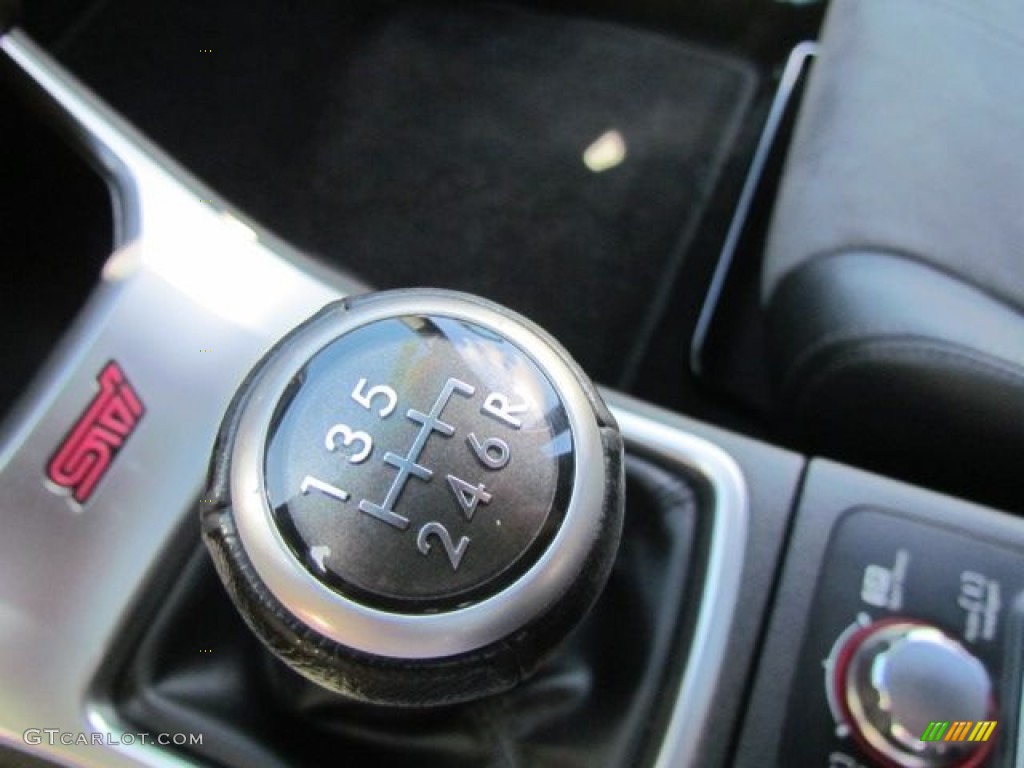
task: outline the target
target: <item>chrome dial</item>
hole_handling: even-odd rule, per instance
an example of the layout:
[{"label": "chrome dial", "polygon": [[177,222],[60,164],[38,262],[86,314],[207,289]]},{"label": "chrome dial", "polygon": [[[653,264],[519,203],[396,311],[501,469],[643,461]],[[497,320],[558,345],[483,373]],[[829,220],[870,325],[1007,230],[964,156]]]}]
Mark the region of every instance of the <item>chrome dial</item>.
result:
[{"label": "chrome dial", "polygon": [[852,731],[864,748],[884,764],[912,768],[976,767],[985,758],[993,742],[977,740],[993,718],[993,687],[987,668],[959,642],[937,627],[910,620],[891,620],[873,623],[853,635],[841,650],[835,672],[835,687]]}]

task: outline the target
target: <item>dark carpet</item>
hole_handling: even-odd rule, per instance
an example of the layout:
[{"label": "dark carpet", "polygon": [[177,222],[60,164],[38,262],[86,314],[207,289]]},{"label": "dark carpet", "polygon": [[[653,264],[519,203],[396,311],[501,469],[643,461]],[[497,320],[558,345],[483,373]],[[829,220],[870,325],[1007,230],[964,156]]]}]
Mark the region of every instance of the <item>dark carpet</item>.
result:
[{"label": "dark carpet", "polygon": [[[62,59],[139,127],[233,202],[300,247],[349,269],[377,287],[432,285],[472,291],[520,310],[556,335],[598,381],[614,385],[630,380],[660,317],[670,309],[669,293],[749,101],[755,77],[745,64],[668,37],[602,22],[553,16],[502,6],[454,7],[377,4],[362,8],[314,0],[289,13],[278,3],[114,1],[102,3],[56,47]],[[596,174],[582,160],[587,147],[610,130],[621,134],[626,154],[622,164]]]}]

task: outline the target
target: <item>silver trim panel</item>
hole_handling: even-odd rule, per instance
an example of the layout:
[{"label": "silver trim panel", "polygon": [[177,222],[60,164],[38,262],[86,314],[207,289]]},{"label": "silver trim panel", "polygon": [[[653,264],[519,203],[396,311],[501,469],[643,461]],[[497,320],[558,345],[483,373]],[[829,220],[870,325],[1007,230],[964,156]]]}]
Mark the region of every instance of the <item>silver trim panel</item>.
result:
[{"label": "silver trim panel", "polygon": [[[28,728],[57,728],[70,732],[117,732],[112,715],[92,697],[97,673],[119,640],[143,588],[195,507],[218,423],[240,381],[273,341],[331,300],[366,289],[354,281],[314,274],[298,253],[240,215],[135,132],[20,31],[0,37],[0,54],[13,62],[83,148],[109,174],[119,200],[118,248],[105,265],[94,293],[72,329],[52,355],[0,432],[0,731],[0,740],[25,750],[22,733]],[[110,359],[120,362],[148,412],[83,509],[46,487],[44,473],[49,458],[95,393],[95,376]],[[81,766],[184,765],[174,754],[145,746],[50,746],[44,743],[33,750],[42,756]]]},{"label": "silver trim panel", "polygon": [[604,395],[626,439],[628,449],[704,479],[711,488],[711,535],[698,615],[690,646],[690,652],[655,768],[672,768],[701,765],[697,752],[725,657],[729,635],[737,609],[749,529],[749,504],[746,482],[735,460],[721,449],[700,437],[670,426],[672,415],[664,411],[664,418],[656,421],[630,410],[628,398],[606,391]]}]

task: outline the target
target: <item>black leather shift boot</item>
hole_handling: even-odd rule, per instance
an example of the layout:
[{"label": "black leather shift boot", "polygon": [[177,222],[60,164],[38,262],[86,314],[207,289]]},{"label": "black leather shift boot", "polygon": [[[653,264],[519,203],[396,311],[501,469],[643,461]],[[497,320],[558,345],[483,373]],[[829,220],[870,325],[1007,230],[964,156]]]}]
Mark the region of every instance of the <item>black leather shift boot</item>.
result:
[{"label": "black leather shift boot", "polygon": [[224,766],[320,766],[327,760],[346,766],[589,766],[636,766],[655,749],[686,655],[686,620],[696,605],[686,596],[697,580],[692,579],[699,504],[696,488],[684,479],[642,459],[627,459],[628,496],[624,537],[610,583],[593,611],[570,642],[534,679],[506,695],[437,710],[388,710],[349,702],[312,684],[283,666],[251,635],[227,599],[204,550],[198,544],[167,599],[156,611],[116,682],[115,706],[134,729],[152,732],[203,734],[203,744],[179,748],[201,761]]}]

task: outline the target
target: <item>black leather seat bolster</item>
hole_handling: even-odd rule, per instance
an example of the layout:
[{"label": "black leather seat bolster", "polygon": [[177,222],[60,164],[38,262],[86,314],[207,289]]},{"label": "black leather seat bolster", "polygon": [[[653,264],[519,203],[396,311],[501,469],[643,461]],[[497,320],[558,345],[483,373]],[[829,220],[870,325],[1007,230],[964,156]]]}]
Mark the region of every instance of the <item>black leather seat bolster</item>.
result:
[{"label": "black leather seat bolster", "polygon": [[1024,490],[1013,490],[1010,478],[1019,476],[1024,440],[1024,316],[1017,309],[958,279],[912,258],[879,252],[843,252],[809,259],[782,279],[772,298],[768,315],[771,359],[780,399],[793,426],[815,450],[878,467],[891,468],[938,487],[977,489],[980,495],[1019,507]]},{"label": "black leather seat bolster", "polygon": [[1024,1],[1003,0],[832,0],[820,42],[822,50],[811,72],[774,210],[762,278],[762,297],[767,300],[789,272],[824,254],[866,249],[907,255],[963,279],[1014,306],[1024,307],[1024,21]]},{"label": "black leather seat bolster", "polygon": [[1024,492],[1009,488],[1024,456],[1024,51],[1024,3],[1018,0],[831,0],[775,204],[762,270],[762,302],[769,316],[769,347],[786,423],[798,432],[801,447],[962,494],[1024,510]]}]

